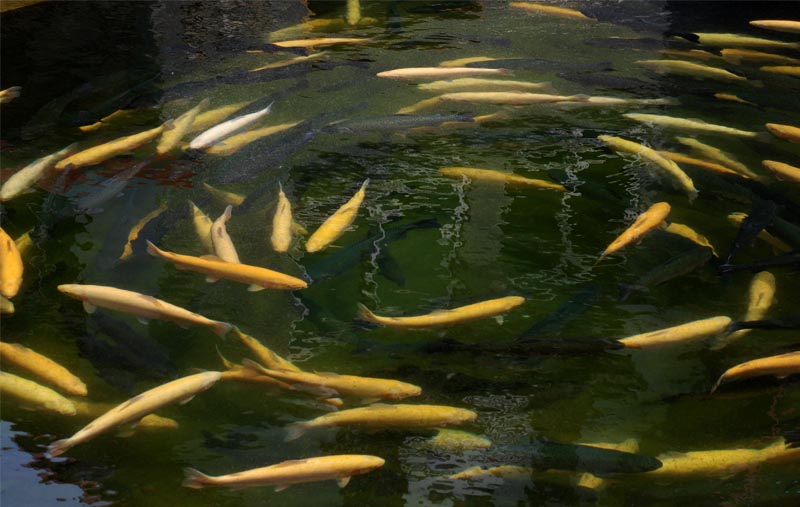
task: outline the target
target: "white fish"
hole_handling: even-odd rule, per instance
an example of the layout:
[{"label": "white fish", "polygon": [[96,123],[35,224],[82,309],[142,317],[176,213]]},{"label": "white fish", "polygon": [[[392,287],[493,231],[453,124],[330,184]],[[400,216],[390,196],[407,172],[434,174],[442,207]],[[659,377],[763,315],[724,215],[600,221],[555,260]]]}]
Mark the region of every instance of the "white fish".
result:
[{"label": "white fish", "polygon": [[207,130],[192,140],[189,145],[190,149],[204,149],[221,140],[241,130],[254,123],[271,111],[272,102],[267,107],[259,111],[237,117],[219,124]]},{"label": "white fish", "polygon": [[212,224],[211,231],[211,237],[215,255],[224,261],[234,263],[241,263],[235,247],[226,229],[226,223],[231,217],[232,205],[228,205],[222,215]]},{"label": "white fish", "polygon": [[7,201],[19,195],[34,184],[40,179],[63,158],[74,152],[77,143],[73,143],[65,148],[50,155],[37,159],[25,167],[14,174],[5,182],[0,190],[0,201]]}]

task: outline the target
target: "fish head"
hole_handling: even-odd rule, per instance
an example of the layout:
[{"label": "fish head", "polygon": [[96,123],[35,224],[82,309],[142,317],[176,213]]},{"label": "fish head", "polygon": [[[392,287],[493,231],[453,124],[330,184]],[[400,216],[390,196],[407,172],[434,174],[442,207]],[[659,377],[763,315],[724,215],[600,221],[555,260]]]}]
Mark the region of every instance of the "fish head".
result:
[{"label": "fish head", "polygon": [[352,474],[354,475],[366,473],[381,467],[385,464],[385,459],[375,456],[367,455],[363,455],[359,457],[359,466],[357,470]]},{"label": "fish head", "polygon": [[82,288],[79,284],[63,284],[56,287],[59,291],[71,297],[78,299],[82,299],[84,295],[84,292]]},{"label": "fish head", "polygon": [[450,424],[457,424],[474,421],[478,416],[478,414],[470,410],[464,409],[456,409],[450,418]]}]

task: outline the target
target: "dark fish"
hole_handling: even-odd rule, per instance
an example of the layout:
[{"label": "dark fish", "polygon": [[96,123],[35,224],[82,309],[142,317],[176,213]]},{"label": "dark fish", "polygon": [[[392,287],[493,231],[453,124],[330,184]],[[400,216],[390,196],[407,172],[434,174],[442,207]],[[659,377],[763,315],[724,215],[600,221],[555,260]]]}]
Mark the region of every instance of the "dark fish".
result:
[{"label": "dark fish", "polygon": [[142,162],[135,164],[107,180],[100,189],[78,200],[75,204],[74,208],[79,213],[93,213],[100,210],[100,206],[121,192],[129,182],[132,179],[146,166],[151,163],[151,159],[147,159]]},{"label": "dark fish", "polygon": [[395,115],[352,119],[330,124],[321,130],[327,133],[347,133],[354,134],[377,133],[386,133],[405,130],[420,127],[435,126],[445,122],[472,122],[474,114],[433,114],[429,115]]},{"label": "dark fish", "polygon": [[717,272],[724,274],[740,271],[748,270],[754,272],[776,267],[789,266],[800,267],[800,251],[773,257],[759,261],[749,263],[737,264],[726,264],[719,267]]},{"label": "dark fish", "polygon": [[643,49],[656,50],[665,48],[668,42],[663,39],[647,38],[632,37],[634,38],[618,37],[595,37],[584,39],[583,43],[590,46],[617,49]]},{"label": "dark fish", "polygon": [[386,278],[399,286],[405,286],[405,277],[401,267],[394,256],[392,256],[390,252],[383,250],[376,260],[380,273]]},{"label": "dark fish", "polygon": [[563,470],[579,472],[586,472],[601,476],[624,473],[642,473],[656,470],[662,466],[661,461],[653,457],[614,450],[578,444],[569,444],[546,441],[536,441],[529,444],[515,445],[502,448],[510,451],[513,455],[525,453],[527,462],[533,469],[544,470]]},{"label": "dark fish", "polygon": [[66,125],[77,126],[92,124],[118,110],[132,108],[140,104],[144,99],[151,104],[157,103],[156,96],[160,94],[155,82],[159,78],[160,72],[107,99],[95,104],[70,103],[63,111],[63,118]]},{"label": "dark fish", "polygon": [[660,89],[654,82],[650,82],[635,78],[620,76],[606,72],[579,72],[571,71],[569,72],[561,72],[555,73],[558,77],[590,87],[604,89],[647,92],[652,93]]},{"label": "dark fish", "polygon": [[677,255],[664,263],[652,269],[643,275],[633,284],[619,284],[620,294],[619,298],[622,302],[629,296],[632,291],[644,291],[678,277],[691,272],[703,265],[711,259],[712,255],[712,250],[706,247],[694,248]]},{"label": "dark fish", "polygon": [[765,329],[769,330],[782,329],[796,329],[800,328],[800,314],[779,319],[771,319],[751,321],[736,321],[731,323],[728,327],[726,331],[731,333],[741,329]]},{"label": "dark fish", "polygon": [[540,334],[551,333],[561,329],[569,322],[575,319],[587,311],[590,306],[598,299],[600,291],[596,284],[590,284],[579,291],[562,304],[555,310],[535,323],[517,337],[517,340],[522,342],[529,341]]},{"label": "dark fish", "polygon": [[795,249],[800,249],[800,227],[776,215],[771,225],[766,228],[768,232],[772,233],[788,243]]},{"label": "dark fish", "polygon": [[736,254],[740,249],[751,244],[759,233],[773,222],[777,209],[776,204],[770,200],[755,200],[750,214],[743,220],[733,244],[725,260],[724,264],[729,265]]},{"label": "dark fish", "polygon": [[500,68],[516,70],[555,70],[584,72],[597,71],[608,71],[613,70],[613,65],[610,61],[605,61],[594,63],[587,63],[583,64],[579,63],[557,61],[538,58],[508,58],[488,61],[476,62],[466,64],[467,67],[490,68]]}]

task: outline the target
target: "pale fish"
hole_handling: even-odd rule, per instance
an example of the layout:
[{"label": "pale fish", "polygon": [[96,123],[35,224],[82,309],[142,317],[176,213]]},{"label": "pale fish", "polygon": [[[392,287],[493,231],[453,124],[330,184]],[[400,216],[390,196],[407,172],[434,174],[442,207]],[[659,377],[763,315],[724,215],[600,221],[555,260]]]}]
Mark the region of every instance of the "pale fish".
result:
[{"label": "pale fish", "polygon": [[697,232],[689,226],[679,223],[671,222],[664,230],[669,233],[681,236],[701,246],[706,247],[711,249],[712,253],[715,257],[719,257],[714,247],[705,236]]},{"label": "pale fish", "polygon": [[228,205],[223,213],[217,220],[213,222],[211,230],[211,237],[215,255],[223,261],[230,263],[241,263],[237,251],[227,231],[226,224],[231,217],[232,209],[232,205]]},{"label": "pale fish", "polygon": [[772,134],[779,138],[796,143],[800,143],[800,128],[794,126],[771,123],[764,124]]},{"label": "pale fish", "polygon": [[[765,230],[762,230],[758,233],[757,237],[781,253],[787,253],[793,250],[791,246],[782,240],[774,236]],[[727,214],[727,218],[729,222],[737,227],[741,227],[741,224],[748,215],[745,213],[736,212]]]},{"label": "pale fish", "polygon": [[163,407],[176,402],[185,403],[191,400],[195,395],[212,387],[221,377],[221,372],[210,371],[187,376],[156,387],[138,395],[115,407],[91,422],[69,438],[56,441],[48,447],[48,452],[51,457],[58,456],[77,445],[88,441],[107,431],[125,424],[137,421]]},{"label": "pale fish", "polygon": [[305,246],[307,252],[312,253],[320,251],[326,248],[343,234],[352,224],[363,201],[365,196],[365,192],[370,180],[366,179],[354,196],[343,205],[327,219],[323,222],[320,226],[308,239]]},{"label": "pale fish", "polygon": [[474,67],[412,67],[410,68],[402,68],[379,72],[376,77],[406,80],[450,79],[467,77],[501,75],[513,75],[512,71],[505,69],[482,68]]},{"label": "pale fish", "polygon": [[[134,431],[145,431],[171,429],[177,429],[179,426],[178,422],[173,419],[156,415],[157,414],[150,414],[145,416],[136,423],[134,427],[127,429],[121,429],[116,435],[126,437],[132,435]],[[114,404],[85,401],[78,401],[74,403],[77,411],[76,416],[94,419],[114,408]]]},{"label": "pale fish", "polygon": [[800,21],[792,20],[754,20],[749,22],[750,25],[765,29],[793,33],[800,33]]},{"label": "pale fish", "polygon": [[605,135],[600,135],[598,138],[616,152],[629,153],[640,157],[650,162],[664,171],[686,192],[690,202],[696,197],[697,193],[692,180],[676,163],[664,157],[654,150],[638,143],[617,137]]},{"label": "pale fish", "polygon": [[460,92],[470,91],[474,92],[519,91],[544,91],[549,93],[553,91],[552,83],[548,82],[532,82],[512,80],[486,79],[482,78],[461,78],[457,79],[434,81],[429,83],[417,84],[419,90],[434,92],[446,93],[459,91]]},{"label": "pale fish", "polygon": [[236,206],[240,205],[245,201],[245,196],[240,194],[221,190],[204,182],[202,185],[203,189],[216,200],[225,204]]},{"label": "pale fish", "polygon": [[363,305],[359,303],[359,319],[391,327],[408,328],[422,328],[448,326],[496,316],[507,312],[525,302],[524,298],[517,296],[509,296],[501,298],[489,300],[448,310],[438,310],[426,315],[407,317],[385,317],[376,315]]},{"label": "pale fish", "polygon": [[437,98],[443,101],[477,103],[503,104],[510,105],[524,105],[565,102],[584,102],[588,101],[589,97],[585,95],[574,95],[568,96],[510,91],[503,92],[460,92],[443,94]]},{"label": "pale fish", "polygon": [[432,449],[436,451],[452,453],[460,453],[465,451],[489,448],[493,443],[487,438],[464,431],[444,428],[437,430],[437,434],[424,442],[424,447]]},{"label": "pale fish", "polygon": [[199,102],[197,105],[174,120],[172,129],[163,132],[156,146],[156,153],[163,156],[178,147],[182,139],[191,129],[198,115],[208,107],[210,100],[207,98]]},{"label": "pale fish", "polygon": [[96,307],[100,307],[131,314],[142,320],[157,319],[172,321],[182,326],[197,325],[208,327],[223,338],[231,328],[231,324],[223,322],[211,320],[203,316],[153,297],[131,291],[105,286],[69,284],[64,284],[57,287],[59,291],[75,299],[81,300],[87,312],[92,313]]},{"label": "pale fish", "polygon": [[299,56],[286,60],[271,63],[250,70],[250,72],[257,72],[270,69],[280,68],[317,59],[325,55],[325,51],[319,52],[304,56]]},{"label": "pale fish", "polygon": [[240,110],[252,102],[240,102],[223,106],[210,110],[199,113],[195,118],[190,131],[193,132],[202,131],[220,123],[234,113]]},{"label": "pale fish", "polygon": [[277,493],[295,484],[335,479],[340,487],[345,487],[353,476],[367,473],[383,466],[385,462],[382,458],[368,455],[333,455],[328,456],[286,461],[275,465],[243,471],[223,476],[209,476],[191,468],[184,468],[185,478],[181,485],[195,489],[215,486],[236,489],[249,487],[274,485]]},{"label": "pale fish", "polygon": [[634,222],[613,241],[608,246],[603,252],[597,262],[601,261],[607,256],[620,250],[626,246],[639,240],[646,234],[662,225],[671,211],[671,206],[665,202],[660,202],[654,204],[644,212],[638,216]]},{"label": "pale fish", "polygon": [[722,383],[731,381],[763,376],[775,376],[779,378],[784,378],[791,375],[800,374],[800,351],[796,351],[779,355],[756,359],[739,364],[725,371],[720,377],[712,388],[711,393],[713,394]]},{"label": "pale fish", "polygon": [[384,429],[389,428],[408,429],[431,428],[461,424],[474,421],[478,416],[475,412],[465,409],[447,406],[432,405],[388,404],[377,403],[366,407],[356,408],[323,415],[306,422],[299,422],[289,425],[288,430],[287,441],[295,440],[311,429],[349,426],[372,429]]},{"label": "pale fish", "polygon": [[128,152],[153,141],[161,135],[164,130],[172,127],[172,122],[168,121],[160,126],[152,129],[135,134],[119,138],[79,152],[60,160],[55,166],[55,170],[61,170],[69,167],[76,168],[86,166],[95,165],[117,156]]},{"label": "pale fish", "polygon": [[531,467],[527,467],[514,465],[502,465],[483,469],[479,466],[471,467],[455,474],[448,476],[449,479],[458,480],[484,480],[488,478],[497,478],[507,480],[529,480],[535,472]]},{"label": "pale fish", "polygon": [[213,155],[221,156],[225,156],[233,154],[250,144],[265,137],[286,131],[300,123],[301,122],[290,122],[246,131],[238,134],[233,135],[218,143],[209,147],[206,152]]},{"label": "pale fish", "polygon": [[763,66],[759,69],[762,71],[800,77],[800,66]]},{"label": "pale fish", "polygon": [[292,215],[291,204],[283,191],[281,183],[279,186],[278,200],[273,218],[270,240],[274,250],[280,253],[284,253],[288,251],[291,245],[293,237],[292,230]]},{"label": "pale fish", "polygon": [[697,63],[680,60],[640,60],[634,62],[660,74],[670,74],[681,75],[691,77],[698,79],[711,79],[730,82],[748,82],[747,78],[722,69]]},{"label": "pale fish", "polygon": [[585,106],[590,105],[608,107],[628,106],[639,105],[674,105],[678,104],[678,100],[671,98],[659,98],[649,99],[627,98],[600,96],[590,96],[584,100],[584,96],[580,96],[581,100],[573,102],[565,102],[564,105],[576,105]]},{"label": "pale fish", "polygon": [[298,372],[302,370],[287,359],[283,358],[267,347],[257,339],[241,331],[238,327],[233,327],[233,335],[239,339],[250,351],[259,364],[268,368],[273,369]]},{"label": "pale fish", "polygon": [[767,160],[762,161],[762,163],[766,168],[772,171],[779,180],[787,179],[795,182],[800,183],[800,167],[796,167],[782,162]]},{"label": "pale fish", "polygon": [[468,64],[473,63],[492,61],[496,59],[495,58],[483,56],[477,56],[473,57],[467,57],[444,61],[438,64],[439,67],[462,67]]},{"label": "pale fish", "polygon": [[552,16],[561,18],[581,20],[582,21],[597,21],[594,19],[589,17],[577,10],[559,6],[528,2],[510,2],[509,7],[521,9],[530,12]]},{"label": "pale fish", "polygon": [[246,128],[259,120],[270,112],[272,104],[271,102],[268,106],[261,110],[248,114],[242,115],[214,126],[194,138],[189,144],[189,149],[205,149],[242,129]]},{"label": "pale fish", "polygon": [[169,252],[160,249],[148,241],[147,251],[150,255],[162,258],[175,264],[176,268],[202,273],[206,275],[209,282],[214,282],[220,279],[225,279],[251,285],[247,290],[254,291],[259,291],[265,288],[293,290],[307,288],[307,283],[301,279],[275,271],[260,267],[234,262],[225,261],[213,256],[196,257]]},{"label": "pale fish", "polygon": [[0,189],[0,201],[7,201],[19,195],[24,192],[32,186],[39,180],[63,158],[73,153],[77,144],[73,143],[65,148],[50,155],[37,159],[15,173],[4,183]]},{"label": "pale fish", "polygon": [[23,265],[21,255],[14,240],[0,227],[0,294],[8,298],[12,298],[19,292],[23,277]]},{"label": "pale fish", "polygon": [[213,246],[211,238],[211,228],[213,224],[212,220],[189,199],[190,210],[192,214],[193,224],[198,237],[204,249],[208,253],[213,253]]},{"label": "pale fish", "polygon": [[682,144],[689,147],[692,151],[712,160],[714,160],[729,168],[746,175],[751,178],[758,178],[759,176],[734,158],[729,153],[704,143],[692,138],[676,136],[676,139]]},{"label": "pale fish", "polygon": [[345,19],[349,25],[353,26],[358,24],[361,19],[361,13],[360,0],[347,0],[346,9],[346,14]]},{"label": "pale fish", "polygon": [[[749,287],[748,300],[748,306],[743,321],[751,321],[763,319],[771,306],[775,298],[776,284],[775,277],[769,271],[763,271],[756,274],[753,278]],[[710,348],[713,350],[719,350],[742,338],[752,330],[748,329],[741,329],[731,333],[726,336],[719,337]]]},{"label": "pale fish", "polygon": [[461,167],[450,167],[441,169],[439,172],[445,176],[462,179],[465,177],[472,180],[503,184],[517,188],[534,188],[551,189],[561,191],[566,191],[565,187],[561,185],[538,179],[534,179],[495,170]]},{"label": "pale fish", "polygon": [[0,362],[6,365],[10,364],[24,370],[65,394],[81,396],[86,396],[88,391],[84,382],[64,367],[51,359],[29,348],[17,343],[0,342]]},{"label": "pale fish", "polygon": [[731,318],[724,316],[717,316],[659,330],[636,335],[618,340],[627,348],[653,348],[680,344],[710,338],[723,332],[731,322]]},{"label": "pale fish", "polygon": [[784,42],[761,38],[736,34],[722,33],[701,33],[697,32],[693,34],[698,37],[699,44],[707,46],[726,47],[751,47],[774,48],[779,48],[800,49],[800,43],[796,43]]},{"label": "pale fish", "polygon": [[714,97],[719,100],[730,101],[753,106],[757,106],[757,104],[743,99],[734,94],[718,92],[714,94]]},{"label": "pale fish", "polygon": [[292,40],[274,42],[273,44],[280,47],[291,48],[305,48],[322,47],[343,44],[368,44],[374,42],[374,40],[370,38],[350,38],[342,37],[338,38],[326,37],[318,38]]},{"label": "pale fish", "polygon": [[721,174],[726,174],[733,175],[749,179],[751,177],[717,163],[685,155],[680,153],[667,151],[663,150],[659,150],[657,153],[671,161],[703,168]]},{"label": "pale fish", "polygon": [[739,49],[733,48],[720,50],[723,59],[730,63],[737,64],[743,61],[793,65],[800,64],[800,59],[785,56],[776,54],[752,50]]},{"label": "pale fish", "polygon": [[245,367],[227,360],[217,348],[217,353],[227,371],[222,372],[221,380],[225,381],[232,380],[242,382],[260,384],[265,384],[269,386],[291,391],[295,389],[292,386],[272,377],[267,376],[260,373],[251,368]]},{"label": "pale fish", "polygon": [[6,89],[0,91],[0,104],[11,102],[11,101],[20,96],[22,88],[19,86],[13,86]]},{"label": "pale fish", "polygon": [[24,407],[36,410],[43,410],[55,412],[61,415],[66,415],[71,416],[76,414],[75,404],[71,401],[49,388],[40,385],[34,382],[17,376],[12,374],[0,371],[0,394],[3,397],[11,397],[20,401]]},{"label": "pale fish", "polygon": [[739,137],[752,138],[756,137],[759,133],[750,131],[746,131],[719,125],[711,124],[701,120],[679,118],[661,115],[638,113],[625,113],[624,117],[643,123],[658,125],[663,127],[672,128],[690,131],[718,133],[732,135]]},{"label": "pale fish", "polygon": [[123,248],[123,251],[119,258],[120,260],[124,260],[133,255],[132,244],[138,237],[144,227],[151,221],[168,209],[167,204],[163,203],[157,208],[146,215],[138,222],[134,225],[128,235],[127,241]]}]

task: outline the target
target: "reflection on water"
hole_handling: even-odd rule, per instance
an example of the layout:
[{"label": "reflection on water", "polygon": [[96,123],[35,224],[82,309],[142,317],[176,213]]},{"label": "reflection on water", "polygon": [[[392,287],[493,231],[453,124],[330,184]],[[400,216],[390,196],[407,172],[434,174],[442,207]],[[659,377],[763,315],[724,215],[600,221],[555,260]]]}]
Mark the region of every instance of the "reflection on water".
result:
[{"label": "reflection on water", "polygon": [[[793,2],[572,2],[597,23],[522,12],[502,1],[367,1],[309,1],[281,1],[44,2],[2,13],[2,87],[22,86],[21,96],[2,105],[2,177],[75,141],[86,147],[156,127],[209,98],[203,130],[227,118],[275,105],[261,126],[294,125],[237,149],[221,142],[226,154],[182,152],[159,158],[143,147],[96,165],[43,176],[33,191],[2,204],[3,229],[15,238],[30,230],[33,246],[24,256],[25,278],[12,315],[2,315],[2,341],[22,343],[56,360],[87,381],[93,401],[113,404],[197,369],[222,369],[218,353],[239,364],[249,353],[238,341],[156,320],[144,324],[121,312],[86,313],[55,288],[62,283],[102,284],[137,291],[238,326],[305,370],[397,379],[423,387],[415,402],[468,407],[480,416],[462,429],[493,440],[493,450],[441,451],[425,446],[430,432],[337,430],[284,442],[286,424],[318,417],[328,408],[314,398],[223,382],[188,404],[165,407],[158,414],[177,420],[179,429],[104,435],[53,461],[44,456],[45,446],[78,430],[85,422],[29,411],[4,398],[3,422],[3,500],[10,505],[105,504],[255,505],[278,500],[284,505],[665,505],[671,503],[791,506],[800,494],[797,462],[672,481],[631,473],[609,476],[597,490],[578,486],[577,467],[561,473],[538,469],[520,479],[452,480],[445,478],[470,466],[534,465],[508,449],[539,442],[574,443],[639,441],[643,456],[713,449],[756,448],[799,429],[797,380],[757,379],[725,386],[712,397],[707,391],[723,370],[753,358],[798,350],[793,330],[756,330],[720,352],[703,347],[632,351],[619,350],[618,338],[718,315],[740,318],[746,310],[751,275],[747,270],[720,277],[717,260],[619,301],[619,289],[695,245],[684,238],[659,230],[596,265],[601,251],[655,201],[671,203],[670,220],[693,227],[725,256],[738,233],[725,217],[732,212],[752,213],[759,200],[772,200],[795,250],[800,193],[790,182],[779,182],[760,165],[765,158],[797,165],[800,149],[765,132],[764,122],[800,125],[797,78],[763,72],[758,64],[724,62],[717,47],[696,45],[686,32],[742,33],[792,43],[797,35],[753,29],[747,20],[787,18]],[[558,94],[631,99],[674,99],[670,105],[548,104],[528,106],[435,101],[412,117],[397,117],[396,111],[435,96],[410,82],[376,78],[377,72],[477,56],[500,59],[466,66],[513,67],[515,80],[551,83]],[[187,206],[189,199],[215,221],[227,205],[202,184],[244,197],[226,226],[242,261],[306,279],[311,285],[302,291],[247,292],[241,283],[213,282],[147,255],[145,239],[170,251],[203,256]],[[387,465],[339,490],[332,481],[295,486],[279,494],[267,488],[194,491],[180,487],[184,466],[222,475],[297,458],[345,453],[376,454]],[[693,203],[665,175],[633,156],[620,157],[596,139],[603,134],[696,156],[673,138],[685,134],[728,153],[762,177],[757,182],[681,164],[700,192]],[[367,179],[367,197],[349,230],[324,252],[308,254],[300,237],[285,256],[271,251],[270,232],[280,182],[298,223],[311,233]],[[418,315],[509,295],[525,296],[526,304],[502,316],[447,328],[415,330],[369,326],[355,319],[357,302],[384,316]],[[697,61],[746,75],[754,83],[734,84],[650,72],[636,61],[668,58],[661,50],[689,51],[701,48],[711,53]],[[639,124],[621,116],[628,111],[695,119],[760,133],[753,140]],[[438,169],[454,166],[492,169],[565,185],[565,192],[446,178]],[[790,317],[800,305],[797,271],[775,266],[777,300],[767,316]],[[279,48],[270,42],[319,37],[359,37],[368,42],[315,48]],[[758,239],[740,249],[734,262],[745,264],[781,253]],[[132,227],[162,204],[168,209],[142,227],[127,260],[119,259]],[[751,104],[718,100],[719,92],[734,94]],[[797,58],[797,49],[763,50]]]}]

